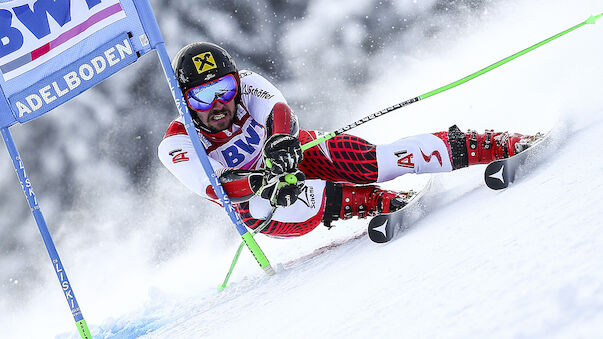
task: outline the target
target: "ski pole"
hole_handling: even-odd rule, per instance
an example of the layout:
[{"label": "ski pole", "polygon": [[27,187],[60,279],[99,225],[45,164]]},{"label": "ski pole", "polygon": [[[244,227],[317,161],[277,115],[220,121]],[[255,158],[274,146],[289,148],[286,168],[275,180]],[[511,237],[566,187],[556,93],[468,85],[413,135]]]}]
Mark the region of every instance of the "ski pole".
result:
[{"label": "ski pole", "polygon": [[467,82],[507,63],[535,49],[575,30],[587,24],[594,24],[603,14],[603,13],[596,15],[592,15],[584,21],[570,28],[551,37],[529,47],[501,60],[472,74],[446,85],[426,93],[386,108],[370,115],[310,142],[305,144],[301,147],[304,151],[320,143],[330,139],[349,130],[393,111],[417,102],[443,92]]},{"label": "ski pole", "polygon": [[73,290],[59,256],[36,198],[33,188],[13,139],[8,128],[5,127],[0,130],[13,163],[14,168],[20,182],[26,198],[43,240],[52,263],[53,268],[58,278],[80,335],[81,339],[91,339],[92,337],[74,294]]},{"label": "ski pole", "polygon": [[[238,260],[244,244],[244,242],[241,242],[234,256],[229,269],[225,278],[222,284],[218,286],[218,293],[225,289],[231,275]],[[254,235],[261,232],[270,222],[277,208],[278,207],[273,207],[273,208],[267,217],[261,225],[255,229],[252,233]]]},{"label": "ski pole", "polygon": [[[562,32],[540,42],[516,53],[493,64],[465,77],[446,85],[426,93],[394,105],[372,114],[339,129],[322,137],[300,146],[304,151],[318,144],[374,119],[398,109],[443,92],[467,82],[507,63],[545,44],[581,27],[586,24],[595,24],[597,19],[603,16],[603,13],[595,16],[591,15],[588,19]],[[224,289],[235,266],[238,260],[243,244],[241,244],[236,253],[223,284],[218,287],[219,292]]]}]

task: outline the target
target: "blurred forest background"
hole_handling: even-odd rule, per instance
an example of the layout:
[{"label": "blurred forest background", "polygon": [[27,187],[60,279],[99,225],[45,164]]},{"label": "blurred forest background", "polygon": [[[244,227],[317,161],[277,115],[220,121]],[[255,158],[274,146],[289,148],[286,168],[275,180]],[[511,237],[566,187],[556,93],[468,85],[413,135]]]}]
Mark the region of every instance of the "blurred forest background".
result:
[{"label": "blurred forest background", "polygon": [[[159,62],[153,53],[53,112],[25,125],[11,128],[50,229],[60,254],[77,255],[81,248],[121,243],[130,237],[137,237],[148,245],[150,263],[161,263],[192,244],[190,235],[204,218],[228,224],[227,215],[215,215],[215,209],[183,188],[161,165],[156,156],[156,149],[169,123],[177,114]],[[383,74],[378,64],[396,62],[398,56],[412,49],[419,55],[422,41],[435,38],[450,25],[471,25],[458,18],[478,18],[488,14],[488,8],[495,0],[426,0],[404,1],[366,0],[361,1],[299,0],[278,1],[258,0],[221,1],[213,0],[187,1],[151,0],[170,55],[174,56],[182,46],[195,41],[211,41],[225,47],[236,60],[240,69],[251,69],[263,75],[279,87],[300,119],[302,128],[330,131],[372,112],[357,106],[354,99]],[[7,152],[1,152],[0,162],[0,305],[21,300],[30,289],[40,285],[40,279],[53,279],[45,249],[14,172]],[[235,229],[221,227],[223,234],[231,234]],[[213,216],[203,211],[213,208]]]}]

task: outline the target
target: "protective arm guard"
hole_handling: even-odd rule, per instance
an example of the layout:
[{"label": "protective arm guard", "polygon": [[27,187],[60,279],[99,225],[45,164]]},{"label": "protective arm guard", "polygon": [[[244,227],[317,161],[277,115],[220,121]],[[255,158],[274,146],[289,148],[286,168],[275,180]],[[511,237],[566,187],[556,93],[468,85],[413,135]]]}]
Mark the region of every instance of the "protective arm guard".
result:
[{"label": "protective arm guard", "polygon": [[291,110],[287,104],[282,102],[277,102],[274,106],[272,110],[267,119],[266,124],[267,135],[271,136],[275,134],[287,134],[292,136],[297,137],[299,132],[299,126],[297,118],[295,114]]},{"label": "protective arm guard", "polygon": [[[233,203],[241,203],[249,200],[257,194],[259,194],[260,190],[262,189],[264,177],[263,171],[242,170],[234,169],[226,169],[218,176],[226,193]],[[218,199],[217,195],[210,184],[206,189],[206,194],[211,198]]]}]

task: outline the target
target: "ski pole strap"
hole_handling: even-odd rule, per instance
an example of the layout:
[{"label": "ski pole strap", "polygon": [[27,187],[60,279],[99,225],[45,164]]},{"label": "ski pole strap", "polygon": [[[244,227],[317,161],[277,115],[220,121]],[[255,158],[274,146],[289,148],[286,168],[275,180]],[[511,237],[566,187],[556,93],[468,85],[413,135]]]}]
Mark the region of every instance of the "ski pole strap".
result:
[{"label": "ski pole strap", "polygon": [[[245,243],[243,240],[240,244],[231,263],[230,267],[224,280],[222,284],[218,286],[218,292],[220,292],[226,288],[227,284],[241,253],[243,246]],[[261,232],[270,222],[275,212],[277,207],[273,207],[273,208],[267,217],[261,225],[251,232],[248,232],[248,234],[254,235]],[[268,270],[264,269],[268,275],[273,275],[276,273],[272,269],[270,265],[268,265],[269,269]]]},{"label": "ski pole strap", "polygon": [[332,138],[349,130],[393,111],[443,92],[467,82],[505,64],[506,63],[532,51],[537,48],[573,31],[587,24],[595,24],[598,19],[603,16],[603,13],[596,15],[592,15],[584,21],[568,29],[538,43],[516,53],[495,63],[476,72],[456,81],[433,90],[421,95],[389,107],[365,117],[344,127],[301,146],[303,151]]}]

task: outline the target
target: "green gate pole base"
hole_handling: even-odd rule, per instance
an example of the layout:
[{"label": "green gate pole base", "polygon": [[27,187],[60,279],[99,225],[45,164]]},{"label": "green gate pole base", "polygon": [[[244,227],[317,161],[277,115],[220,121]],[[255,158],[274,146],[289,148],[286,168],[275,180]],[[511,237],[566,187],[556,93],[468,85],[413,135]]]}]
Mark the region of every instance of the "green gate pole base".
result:
[{"label": "green gate pole base", "polygon": [[92,337],[88,328],[86,321],[83,319],[75,323],[77,327],[79,332],[82,339],[92,339]]}]

